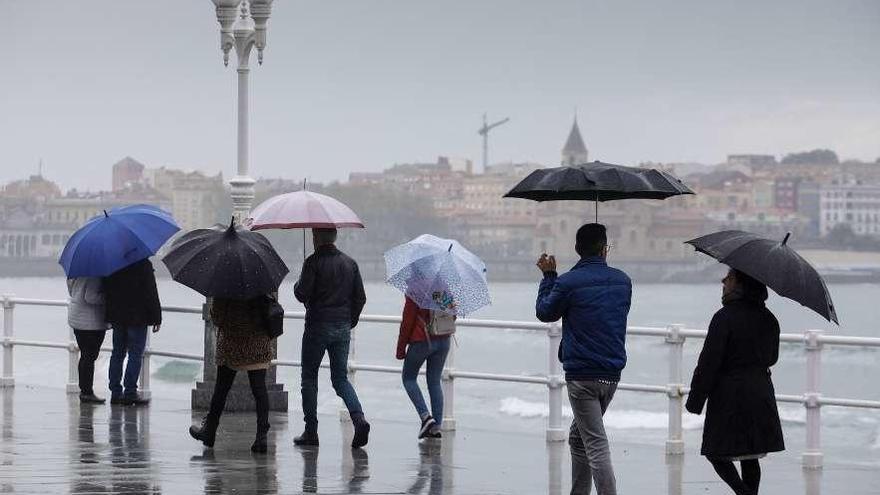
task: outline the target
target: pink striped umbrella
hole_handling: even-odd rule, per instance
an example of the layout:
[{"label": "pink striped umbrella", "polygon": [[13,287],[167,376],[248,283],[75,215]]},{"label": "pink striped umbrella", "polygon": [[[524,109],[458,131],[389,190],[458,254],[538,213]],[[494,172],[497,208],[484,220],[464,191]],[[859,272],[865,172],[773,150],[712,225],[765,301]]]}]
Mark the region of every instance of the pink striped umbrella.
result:
[{"label": "pink striped umbrella", "polygon": [[310,191],[301,190],[271,197],[254,209],[245,224],[250,230],[271,229],[323,228],[334,228],[345,227],[364,228],[363,222],[359,218],[348,206],[331,197]]}]

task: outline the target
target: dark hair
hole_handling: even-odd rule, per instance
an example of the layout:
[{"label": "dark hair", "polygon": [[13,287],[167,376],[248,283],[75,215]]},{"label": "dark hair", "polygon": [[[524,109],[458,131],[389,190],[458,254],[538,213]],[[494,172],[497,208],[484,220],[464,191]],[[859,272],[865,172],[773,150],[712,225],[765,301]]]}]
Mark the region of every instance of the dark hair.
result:
[{"label": "dark hair", "polygon": [[768,291],[766,285],[747,274],[739,270],[731,269],[734,275],[737,284],[742,291],[744,299],[762,302],[766,301],[768,297]]},{"label": "dark hair", "polygon": [[323,245],[332,244],[336,241],[337,237],[337,228],[313,228],[312,231],[314,240],[317,245]]},{"label": "dark hair", "polygon": [[606,226],[596,223],[589,223],[581,226],[576,233],[576,242],[575,249],[579,256],[583,257],[590,256],[596,256],[601,255],[603,250],[607,244]]}]

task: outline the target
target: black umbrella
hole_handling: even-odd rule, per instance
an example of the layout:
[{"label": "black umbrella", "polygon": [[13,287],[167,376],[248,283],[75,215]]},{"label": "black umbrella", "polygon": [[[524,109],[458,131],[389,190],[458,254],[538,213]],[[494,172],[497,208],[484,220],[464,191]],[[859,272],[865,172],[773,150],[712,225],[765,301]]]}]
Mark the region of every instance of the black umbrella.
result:
[{"label": "black umbrella", "polygon": [[177,239],[162,260],[168,268],[174,280],[206,296],[245,300],[276,291],[289,270],[266,238],[261,234],[240,228],[231,223],[225,230],[199,229],[189,232]]},{"label": "black umbrella", "polygon": [[625,199],[665,199],[669,197],[686,194],[695,194],[683,182],[667,172],[661,170],[630,167],[596,161],[580,165],[540,169],[530,173],[503,197],[523,198],[538,201],[579,200],[596,201],[596,216],[598,222],[598,202]]},{"label": "black umbrella", "polygon": [[694,246],[697,251],[705,253],[721,262],[750,276],[772,289],[781,296],[789,298],[813,310],[830,321],[838,323],[837,315],[825,282],[812,265],[786,244],[791,234],[789,232],[781,242],[743,231],[729,230],[710,234],[685,242]]}]

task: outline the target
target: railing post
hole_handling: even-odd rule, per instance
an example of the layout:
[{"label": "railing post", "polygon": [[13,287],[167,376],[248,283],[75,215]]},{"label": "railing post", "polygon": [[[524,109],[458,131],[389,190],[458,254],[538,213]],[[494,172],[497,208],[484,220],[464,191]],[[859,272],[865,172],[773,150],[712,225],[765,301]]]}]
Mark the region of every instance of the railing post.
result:
[{"label": "railing post", "polygon": [[667,335],[665,341],[668,346],[668,352],[669,364],[667,389],[668,401],[668,434],[666,444],[666,455],[682,455],[684,451],[682,420],[683,389],[682,376],[682,357],[685,338],[681,335],[682,325],[675,324],[667,327]]},{"label": "railing post", "polygon": [[2,375],[0,375],[0,388],[10,388],[14,387],[14,362],[13,353],[14,345],[12,341],[14,335],[13,318],[13,312],[15,304],[12,299],[13,295],[2,295],[3,319],[3,337],[2,341],[3,353],[3,362]]},{"label": "railing post", "polygon": [[151,397],[150,383],[151,367],[151,338],[152,330],[149,326],[147,329],[147,333],[139,380],[140,382],[139,392],[142,397],[148,399]]},{"label": "railing post", "polygon": [[72,327],[69,332],[68,355],[69,362],[68,381],[66,388],[67,393],[70,394],[79,393],[79,388],[78,383],[79,379],[78,372],[78,364],[80,352]]},{"label": "railing post", "polygon": [[806,448],[802,456],[802,462],[804,469],[821,469],[823,465],[823,455],[821,449],[821,406],[820,402],[821,396],[820,388],[821,370],[821,358],[822,344],[819,339],[823,330],[807,330],[804,335],[806,347],[806,391],[804,395],[804,406],[806,410]]},{"label": "railing post", "polygon": [[456,428],[456,424],[454,412],[455,396],[454,380],[455,360],[455,356],[457,344],[453,335],[449,351],[442,375],[442,386],[444,402],[443,415],[441,426],[441,431],[454,431]]},{"label": "railing post", "polygon": [[[347,365],[348,379],[354,388],[356,384],[356,335],[356,328],[351,328],[350,334],[349,353]],[[347,409],[344,404],[339,410],[339,417],[341,422],[351,422],[351,418]]]},{"label": "railing post", "polygon": [[546,433],[546,441],[551,442],[565,441],[568,433],[562,424],[562,406],[564,381],[561,376],[558,358],[558,350],[561,340],[561,328],[558,322],[549,323],[547,331],[548,337],[548,379],[547,383],[549,398],[549,404],[548,427]]}]

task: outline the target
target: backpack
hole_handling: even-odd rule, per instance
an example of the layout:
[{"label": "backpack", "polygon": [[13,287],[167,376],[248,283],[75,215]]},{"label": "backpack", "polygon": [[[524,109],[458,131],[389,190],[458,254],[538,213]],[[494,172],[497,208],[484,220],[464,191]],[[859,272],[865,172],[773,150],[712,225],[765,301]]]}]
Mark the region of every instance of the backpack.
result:
[{"label": "backpack", "polygon": [[426,332],[429,337],[440,337],[452,335],[456,332],[455,316],[441,311],[436,311],[432,310],[428,321],[425,326]]}]

